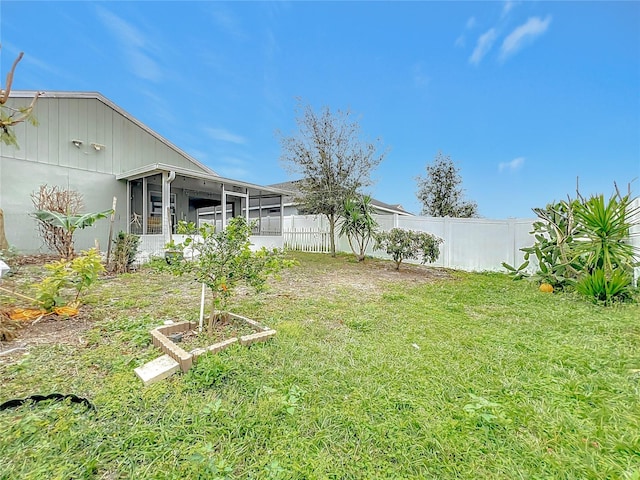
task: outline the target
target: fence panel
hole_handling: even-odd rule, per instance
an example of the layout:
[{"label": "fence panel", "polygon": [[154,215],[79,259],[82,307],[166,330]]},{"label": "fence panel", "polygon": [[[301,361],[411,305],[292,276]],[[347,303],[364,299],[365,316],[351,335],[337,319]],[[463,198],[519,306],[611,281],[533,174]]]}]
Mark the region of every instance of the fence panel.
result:
[{"label": "fence panel", "polygon": [[[470,271],[503,271],[502,261],[516,266],[523,262],[523,254],[520,249],[533,244],[534,240],[531,234],[533,219],[516,219],[500,220],[444,218],[388,215],[374,215],[380,231],[387,231],[395,227],[410,230],[429,232],[445,240],[440,248],[440,258],[432,266],[458,269]],[[285,245],[289,249],[314,252],[329,252],[330,245],[327,222],[320,216],[290,216],[284,218]],[[336,249],[340,252],[351,252],[348,240],[342,237],[336,239]],[[366,251],[367,255],[383,258],[390,258],[383,252],[373,250],[373,240]],[[304,228],[295,228],[294,225],[304,225]],[[415,261],[409,263],[419,263]]]},{"label": "fence panel", "polygon": [[[630,210],[632,213],[628,221],[633,225],[630,230],[630,244],[634,246],[635,252],[635,259],[640,265],[640,197],[637,197],[632,203]],[[634,285],[640,285],[640,266],[634,268]]]},{"label": "fence panel", "polygon": [[330,253],[330,236],[329,232],[311,228],[293,228],[285,231],[283,235],[284,239],[284,245],[285,249],[307,252],[326,253]]}]

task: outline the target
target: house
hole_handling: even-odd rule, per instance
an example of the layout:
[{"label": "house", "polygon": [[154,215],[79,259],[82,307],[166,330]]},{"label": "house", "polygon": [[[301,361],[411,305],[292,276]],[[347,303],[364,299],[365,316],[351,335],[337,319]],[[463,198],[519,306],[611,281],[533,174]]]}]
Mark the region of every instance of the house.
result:
[{"label": "house", "polygon": [[[265,203],[281,206],[285,192],[279,188],[261,186],[223,177],[155,132],[99,93],[93,92],[47,92],[38,99],[34,112],[38,120],[38,127],[23,122],[15,127],[19,148],[0,144],[0,209],[4,210],[6,235],[9,243],[23,253],[43,251],[44,245],[38,234],[36,221],[31,215],[34,209],[31,195],[44,184],[77,191],[83,196],[85,213],[109,210],[116,198],[113,232],[121,231],[141,235],[141,249],[153,252],[161,251],[174,233],[179,220],[198,222],[201,209],[219,209],[219,226],[226,225],[230,217],[241,216],[249,217],[249,205]],[[109,240],[109,220],[100,220],[93,227],[76,232],[75,241],[77,251],[97,244],[104,252]],[[270,222],[268,231],[263,229],[258,214],[252,241],[257,246],[282,247],[282,221]],[[26,107],[36,93],[31,91],[13,91],[7,106]]]},{"label": "house", "polygon": [[[297,184],[302,180],[291,181],[268,185],[269,187],[289,192],[283,199],[284,216],[295,215],[299,214],[299,205],[295,201],[295,196],[299,191]],[[389,215],[414,216],[409,212],[405,211],[401,205],[394,205],[388,204],[371,197],[371,205],[375,214],[384,215]],[[277,207],[273,205],[268,205],[264,202],[260,211],[263,211],[263,215],[273,214],[277,213]],[[256,211],[257,205],[252,205],[252,210]]]}]

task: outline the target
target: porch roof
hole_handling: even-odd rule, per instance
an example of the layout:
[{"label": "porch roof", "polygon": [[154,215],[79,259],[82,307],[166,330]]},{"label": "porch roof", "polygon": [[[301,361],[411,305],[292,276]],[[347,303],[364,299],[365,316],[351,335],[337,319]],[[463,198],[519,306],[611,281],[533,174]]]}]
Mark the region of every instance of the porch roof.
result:
[{"label": "porch roof", "polygon": [[289,191],[278,188],[258,185],[237,180],[225,178],[217,175],[209,174],[160,163],[150,164],[116,175],[116,180],[134,180],[166,172],[175,172],[175,174],[187,178],[206,181],[223,184],[226,186],[239,187],[247,190],[248,194],[253,196],[266,194],[277,195],[286,195],[291,193]]}]

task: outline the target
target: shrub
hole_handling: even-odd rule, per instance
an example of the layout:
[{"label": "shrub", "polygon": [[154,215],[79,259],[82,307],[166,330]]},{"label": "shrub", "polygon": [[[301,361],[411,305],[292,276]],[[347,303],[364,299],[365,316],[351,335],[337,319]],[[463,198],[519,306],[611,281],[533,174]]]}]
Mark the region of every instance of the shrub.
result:
[{"label": "shrub", "polygon": [[524,263],[516,268],[504,262],[502,264],[510,273],[513,277],[517,279],[529,276],[527,269],[533,256],[537,261],[538,270],[530,279],[542,283],[547,283],[553,286],[555,290],[561,290],[574,285],[579,274],[583,268],[583,259],[575,256],[572,249],[579,232],[575,217],[575,210],[578,200],[570,200],[547,205],[546,208],[533,208],[539,220],[533,223],[533,229],[530,233],[537,239],[533,246],[520,249],[524,252]]},{"label": "shrub", "polygon": [[33,213],[37,220],[56,228],[60,236],[59,241],[56,245],[57,252],[67,260],[72,259],[75,255],[73,235],[77,229],[83,229],[92,225],[99,219],[106,218],[112,211],[112,209],[100,212],[81,214],[72,214],[41,210]]},{"label": "shrub", "polygon": [[[45,184],[40,186],[39,190],[31,195],[32,201],[36,211],[44,211],[67,215],[78,215],[83,208],[83,199],[81,194],[75,190],[63,189],[56,186],[49,186]],[[56,252],[66,258],[69,247],[73,243],[72,238],[73,232],[64,229],[61,225],[57,225],[49,221],[37,217],[38,230],[45,244],[52,252]]]},{"label": "shrub", "polygon": [[77,304],[82,293],[93,284],[104,269],[101,263],[100,255],[96,249],[89,249],[71,261],[61,260],[45,265],[45,269],[50,273],[41,282],[35,285],[36,291],[36,298],[43,308],[50,311],[57,307],[65,306],[70,303],[63,290],[71,288],[76,291],[72,303]]},{"label": "shrub", "polygon": [[112,271],[117,274],[130,272],[139,248],[140,237],[136,235],[130,234],[120,231],[114,241],[115,247],[113,254],[113,262]]},{"label": "shrub", "polygon": [[622,270],[615,270],[608,276],[602,268],[598,268],[583,276],[576,284],[576,289],[579,293],[592,299],[596,303],[602,303],[608,306],[616,301],[624,301],[632,298],[633,289],[632,286],[632,276],[628,273]]},{"label": "shrub", "polygon": [[439,246],[444,240],[428,233],[395,228],[387,232],[382,232],[377,234],[374,249],[384,251],[391,256],[396,265],[396,270],[399,270],[402,261],[408,259],[416,259],[420,258],[421,263],[434,262],[439,258]]}]

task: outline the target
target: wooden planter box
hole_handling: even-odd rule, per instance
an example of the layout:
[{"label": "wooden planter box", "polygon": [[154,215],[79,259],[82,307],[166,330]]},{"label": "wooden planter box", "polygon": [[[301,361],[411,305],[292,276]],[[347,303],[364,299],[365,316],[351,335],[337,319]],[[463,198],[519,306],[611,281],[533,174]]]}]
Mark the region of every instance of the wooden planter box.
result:
[{"label": "wooden planter box", "polygon": [[235,321],[244,323],[254,330],[255,333],[238,337],[233,337],[203,348],[197,348],[190,351],[186,351],[168,337],[173,334],[182,333],[195,329],[199,326],[194,322],[182,322],[158,327],[150,331],[152,338],[153,344],[179,363],[181,370],[184,372],[188,371],[199,356],[207,352],[216,353],[237,342],[242,345],[247,346],[257,342],[262,342],[267,340],[275,335],[276,331],[262,325],[255,321],[239,315],[229,313],[229,318]]}]

